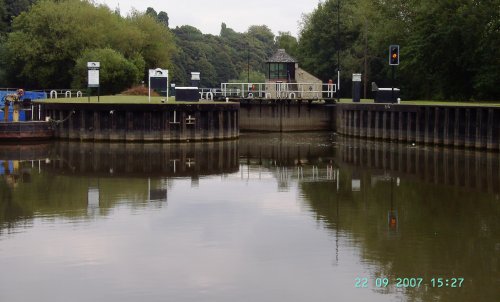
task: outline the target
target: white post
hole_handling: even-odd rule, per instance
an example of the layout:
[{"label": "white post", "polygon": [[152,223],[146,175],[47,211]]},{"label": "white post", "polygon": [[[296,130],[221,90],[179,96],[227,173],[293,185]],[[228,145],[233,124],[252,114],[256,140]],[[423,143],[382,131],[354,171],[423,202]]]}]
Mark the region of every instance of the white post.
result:
[{"label": "white post", "polygon": [[148,74],[148,100],[150,104],[151,102],[151,76],[152,75]]}]

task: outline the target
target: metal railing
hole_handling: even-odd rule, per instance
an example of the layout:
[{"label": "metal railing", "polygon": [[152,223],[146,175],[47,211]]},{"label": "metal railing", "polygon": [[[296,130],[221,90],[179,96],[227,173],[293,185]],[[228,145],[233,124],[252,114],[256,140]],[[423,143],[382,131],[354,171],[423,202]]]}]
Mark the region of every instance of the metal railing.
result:
[{"label": "metal railing", "polygon": [[81,91],[83,90],[75,89],[53,89],[51,90],[45,90],[48,96],[48,98],[52,99],[63,98],[84,97],[84,92]]},{"label": "metal railing", "polygon": [[224,97],[232,97],[243,98],[286,99],[332,99],[335,97],[336,89],[336,84],[304,83],[278,83],[222,83],[221,88],[219,93]]},{"label": "metal railing", "polygon": [[[44,93],[46,94],[46,98],[65,98],[80,97],[84,97],[85,95],[85,90],[77,89],[53,89],[49,90],[29,90],[25,91],[25,95],[29,94],[30,92],[37,93]],[[19,88],[0,88],[0,95],[2,95],[6,93],[16,93]]]}]

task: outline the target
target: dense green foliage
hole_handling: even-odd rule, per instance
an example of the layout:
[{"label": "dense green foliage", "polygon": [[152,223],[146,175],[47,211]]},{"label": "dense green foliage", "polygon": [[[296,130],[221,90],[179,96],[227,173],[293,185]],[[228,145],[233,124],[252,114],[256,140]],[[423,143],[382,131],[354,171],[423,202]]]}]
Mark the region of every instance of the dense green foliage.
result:
[{"label": "dense green foliage", "polygon": [[28,10],[32,4],[38,0],[0,0],[0,35],[3,35],[11,30],[11,23],[13,18],[24,12]]},{"label": "dense green foliage", "polygon": [[[500,0],[479,1],[461,0],[419,1],[413,0],[383,1],[363,0],[341,1],[340,14],[340,42],[337,38],[337,0],[328,0],[319,4],[315,11],[304,17],[299,44],[298,55],[305,68],[311,70],[324,80],[334,77],[337,66],[337,50],[340,50],[341,68],[343,75],[343,87],[350,87],[349,79],[351,74],[359,72],[366,75],[365,84],[374,81],[383,86],[390,85],[390,68],[388,64],[388,45],[398,43],[401,47],[401,64],[397,69],[397,85],[401,86],[404,98],[449,99],[498,99],[500,95],[500,12]],[[344,89],[343,95],[350,95],[350,89]]]},{"label": "dense green foliage", "polygon": [[72,87],[85,87],[87,83],[87,62],[97,61],[101,63],[100,78],[101,89],[104,94],[115,94],[125,90],[141,80],[144,69],[145,63],[142,57],[138,55],[135,60],[128,60],[120,53],[112,49],[107,48],[103,49],[93,49],[85,51],[77,60],[74,70]]},{"label": "dense green foliage", "polygon": [[236,81],[247,81],[249,73],[252,81],[264,81],[265,60],[275,51],[274,35],[267,26],[251,26],[246,33],[237,33],[222,22],[220,35],[216,36],[208,34],[204,34],[196,28],[191,26],[181,26],[172,30],[175,36],[179,51],[174,59],[174,81],[180,85],[189,84],[190,72],[195,71],[201,72],[201,86],[206,87],[218,87],[221,82]]},{"label": "dense green foliage", "polygon": [[[205,34],[191,26],[183,26],[168,30],[168,14],[150,7],[144,13],[134,12],[126,19],[104,6],[97,6],[87,1],[65,0],[62,1],[42,1],[35,4],[32,9],[16,18],[13,24],[13,30],[8,35],[0,50],[3,59],[2,63],[5,73],[0,72],[1,86],[21,86],[27,88],[53,88],[68,87],[81,88],[86,86],[85,60],[102,61],[101,86],[105,92],[114,93],[145,80],[147,69],[159,67],[171,69],[171,80],[179,85],[189,85],[191,71],[199,71],[202,75],[201,86],[206,87],[218,87],[221,82],[236,81],[247,81],[249,75],[251,81],[264,81],[265,60],[275,51],[275,36],[267,26],[251,26],[246,33],[238,33],[222,23],[220,36]],[[103,66],[110,61],[119,65],[111,69]],[[122,73],[118,75],[118,68],[126,68]],[[2,11],[0,4],[0,16]]]},{"label": "dense green foliage", "polygon": [[[124,82],[110,82],[121,87],[145,80],[147,69],[159,67],[170,69],[172,81],[179,85],[189,85],[191,71],[201,71],[201,86],[206,87],[218,87],[221,82],[238,81],[262,81],[265,76],[265,60],[278,48],[283,48],[300,62],[301,67],[325,81],[336,78],[337,53],[340,53],[342,97],[350,97],[351,73],[363,73],[364,97],[371,97],[370,83],[375,82],[382,87],[391,86],[391,69],[388,63],[388,45],[401,44],[401,64],[396,69],[396,86],[402,88],[403,99],[499,100],[500,93],[500,0],[473,1],[469,0],[398,0],[394,1],[368,0],[340,1],[340,25],[337,21],[338,0],[323,0],[312,13],[304,15],[298,40],[288,32],[279,32],[276,37],[266,25],[251,26],[246,32],[239,33],[222,23],[219,35],[204,34],[197,28],[187,25],[169,29],[168,13],[150,7],[143,13],[135,11],[126,17],[90,0],[0,0],[0,86],[14,86],[43,89],[85,85],[84,78],[76,66],[79,59],[91,50],[106,49],[113,50],[127,61],[125,65],[143,69],[139,76],[134,73]],[[337,34],[339,24],[341,35]]]},{"label": "dense green foliage", "polygon": [[276,43],[278,48],[283,49],[290,55],[295,58],[297,58],[298,50],[298,43],[297,39],[293,36],[292,36],[290,32],[279,32],[277,37],[276,35]]},{"label": "dense green foliage", "polygon": [[169,18],[167,13],[163,11],[160,11],[158,14],[155,9],[151,7],[148,7],[146,10],[146,14],[149,15],[155,19],[160,23],[166,27],[168,28],[169,24]]},{"label": "dense green foliage", "polygon": [[[72,82],[81,88],[82,81],[77,78],[73,79],[73,75],[77,76],[80,72],[74,69],[79,59],[86,55],[92,50],[106,48],[114,50],[113,57],[122,56],[119,60],[111,60],[115,62],[121,61],[120,66],[131,66],[142,67],[141,75],[145,75],[145,69],[160,66],[170,67],[170,58],[175,50],[170,32],[153,18],[148,15],[134,12],[128,18],[123,18],[104,6],[95,6],[87,1],[69,0],[63,1],[39,1],[27,12],[22,13],[14,19],[12,31],[8,36],[2,51],[9,60],[3,60],[7,70],[8,85],[38,88],[52,88],[69,87]],[[127,75],[127,82],[114,84],[120,86],[124,84],[130,84],[130,78],[137,79],[137,74]],[[102,78],[116,78],[116,76],[104,74],[111,69],[103,69]],[[109,60],[112,56],[106,56]]]}]

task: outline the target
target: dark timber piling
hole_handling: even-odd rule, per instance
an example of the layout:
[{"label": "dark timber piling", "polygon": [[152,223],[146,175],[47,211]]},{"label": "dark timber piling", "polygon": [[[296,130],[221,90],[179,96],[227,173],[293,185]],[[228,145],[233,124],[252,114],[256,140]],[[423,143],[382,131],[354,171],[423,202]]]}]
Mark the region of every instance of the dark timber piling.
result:
[{"label": "dark timber piling", "polygon": [[437,106],[370,104],[337,104],[335,124],[337,133],[349,136],[415,143],[423,143],[431,145],[441,145],[492,150],[500,150],[500,107],[460,106]]},{"label": "dark timber piling", "polygon": [[500,174],[494,172],[500,170],[500,156],[492,152],[485,153],[480,150],[465,150],[458,148],[445,148],[437,146],[422,148],[418,147],[414,148],[403,144],[390,144],[385,142],[368,144],[364,139],[341,137],[338,141],[338,150],[336,154],[335,162],[341,168],[347,168],[355,170],[361,167],[372,172],[376,175],[384,175],[388,172],[393,176],[419,180],[427,183],[449,185],[468,190],[475,190],[483,192],[500,193]]},{"label": "dark timber piling", "polygon": [[[278,132],[301,131],[322,131],[333,130],[334,123],[331,121],[335,119],[335,105],[332,105],[304,100],[283,99],[271,100],[262,100],[240,99],[240,130],[245,131],[261,131]],[[355,119],[354,114],[350,118]]]},{"label": "dark timber piling", "polygon": [[54,103],[42,104],[46,115],[59,122],[55,130],[55,137],[63,139],[98,141],[188,141],[233,139],[239,137],[239,104],[235,103],[151,104],[104,104],[66,103],[62,104]]}]

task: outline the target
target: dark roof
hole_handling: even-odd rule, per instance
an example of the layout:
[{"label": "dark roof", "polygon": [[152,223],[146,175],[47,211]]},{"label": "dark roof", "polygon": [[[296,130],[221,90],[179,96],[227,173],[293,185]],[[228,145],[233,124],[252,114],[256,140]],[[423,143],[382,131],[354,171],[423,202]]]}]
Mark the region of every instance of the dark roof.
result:
[{"label": "dark roof", "polygon": [[294,63],[298,62],[297,60],[286,53],[284,49],[278,49],[276,53],[270,58],[265,62],[268,63]]}]

